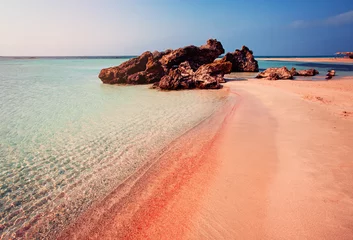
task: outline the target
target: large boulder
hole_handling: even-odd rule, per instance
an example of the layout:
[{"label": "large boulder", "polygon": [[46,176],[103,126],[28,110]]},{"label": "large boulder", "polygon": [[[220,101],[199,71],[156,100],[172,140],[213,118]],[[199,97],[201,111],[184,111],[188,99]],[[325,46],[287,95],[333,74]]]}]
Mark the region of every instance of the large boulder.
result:
[{"label": "large boulder", "polygon": [[177,66],[183,62],[188,61],[191,67],[194,71],[198,69],[201,65],[211,63],[219,56],[224,53],[224,49],[221,43],[215,39],[209,39],[206,44],[201,46],[202,47],[197,47],[193,45],[177,49],[170,52],[170,53],[163,56],[160,61],[164,68],[168,70],[176,66]]},{"label": "large boulder", "polygon": [[222,59],[222,61],[227,62],[231,62],[232,64],[232,72],[258,72],[259,70],[258,63],[255,59],[253,55],[253,53],[248,47],[244,46],[243,46],[241,50],[237,49],[232,53],[227,53]]},{"label": "large boulder", "polygon": [[217,89],[221,87],[220,82],[224,82],[224,74],[231,72],[231,67],[232,67],[230,62],[223,62],[217,61],[209,64],[205,64],[198,68],[196,72],[194,72],[189,62],[187,61],[182,63],[176,68],[169,71],[169,73],[162,78],[158,85],[156,84],[153,86],[164,90],[193,89],[191,88],[210,89]]},{"label": "large boulder", "polygon": [[127,83],[128,81],[128,77],[131,75],[135,75],[132,79],[137,79],[139,74],[136,74],[143,71],[146,69],[146,65],[149,59],[153,57],[152,53],[148,51],[145,51],[141,56],[134,58],[131,59],[125,62],[118,66],[102,69],[99,75],[99,77],[102,81],[104,83],[112,84]]},{"label": "large boulder", "polygon": [[280,68],[269,68],[264,71],[259,73],[256,77],[257,78],[265,78],[269,80],[288,79],[293,79],[293,72],[289,71],[286,67],[282,67]]},{"label": "large boulder", "polygon": [[144,84],[153,83],[158,81],[165,75],[165,71],[160,62],[159,61],[161,57],[171,51],[161,52],[156,52],[152,53],[147,51],[138,57],[133,58],[125,62],[118,66],[102,69],[99,76],[103,83],[112,84]]}]

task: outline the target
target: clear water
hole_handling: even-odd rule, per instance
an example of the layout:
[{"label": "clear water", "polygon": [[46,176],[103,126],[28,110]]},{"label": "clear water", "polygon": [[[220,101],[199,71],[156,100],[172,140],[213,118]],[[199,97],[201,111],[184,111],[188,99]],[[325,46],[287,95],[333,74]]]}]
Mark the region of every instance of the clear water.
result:
[{"label": "clear water", "polygon": [[150,89],[146,86],[119,86],[103,85],[97,77],[101,68],[120,64],[124,59],[0,59],[0,238],[7,239],[14,237],[26,237],[28,232],[38,229],[44,237],[54,233],[67,224],[95,201],[106,195],[147,160],[156,154],[171,141],[209,116],[224,103],[226,96],[223,91],[185,91],[163,92]]}]

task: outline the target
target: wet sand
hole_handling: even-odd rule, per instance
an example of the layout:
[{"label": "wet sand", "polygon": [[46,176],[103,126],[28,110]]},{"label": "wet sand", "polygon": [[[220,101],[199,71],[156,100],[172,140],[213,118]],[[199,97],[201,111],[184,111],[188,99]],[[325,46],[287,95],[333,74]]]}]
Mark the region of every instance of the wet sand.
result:
[{"label": "wet sand", "polygon": [[353,63],[353,59],[345,58],[258,58],[258,60],[275,61],[286,61],[305,62],[314,62],[319,63],[317,62],[330,63]]},{"label": "wet sand", "polygon": [[229,91],[231,99],[226,106],[213,116],[172,143],[163,155],[131,177],[113,193],[86,213],[74,224],[61,234],[61,239],[255,239],[350,239],[353,234],[353,117],[353,95],[351,79],[321,82],[315,81],[269,81],[263,80],[233,81],[226,83],[223,91]]}]

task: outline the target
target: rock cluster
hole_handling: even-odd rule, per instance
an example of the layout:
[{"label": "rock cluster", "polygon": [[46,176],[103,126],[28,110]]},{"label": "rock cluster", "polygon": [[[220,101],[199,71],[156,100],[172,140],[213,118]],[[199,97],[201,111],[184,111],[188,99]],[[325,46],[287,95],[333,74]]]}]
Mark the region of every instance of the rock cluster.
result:
[{"label": "rock cluster", "polygon": [[290,70],[289,71],[286,67],[282,67],[280,68],[269,68],[264,71],[259,73],[256,77],[257,78],[265,78],[268,80],[288,79],[293,79],[295,75],[296,76],[314,76],[319,73],[318,71],[314,69],[301,70],[297,71],[294,67]]},{"label": "rock cluster", "polygon": [[156,51],[152,53],[148,51],[137,57],[129,60],[118,66],[102,69],[99,76],[103,83],[110,84],[147,84],[154,83],[153,87],[165,90],[172,90],[198,88],[203,89],[216,89],[221,87],[220,83],[225,82],[224,78],[224,74],[234,71],[258,71],[258,65],[250,50],[244,46],[241,50],[237,50],[233,53],[228,53],[222,60],[214,60],[225,52],[221,43],[215,39],[209,39],[205,45],[198,47],[192,45],[174,50],[167,50],[163,52]]},{"label": "rock cluster", "polygon": [[255,59],[253,55],[253,53],[248,47],[244,46],[243,46],[241,50],[237,49],[232,53],[227,53],[222,59],[222,61],[228,62],[227,61],[232,63],[232,72],[258,72],[259,70],[258,63]]}]

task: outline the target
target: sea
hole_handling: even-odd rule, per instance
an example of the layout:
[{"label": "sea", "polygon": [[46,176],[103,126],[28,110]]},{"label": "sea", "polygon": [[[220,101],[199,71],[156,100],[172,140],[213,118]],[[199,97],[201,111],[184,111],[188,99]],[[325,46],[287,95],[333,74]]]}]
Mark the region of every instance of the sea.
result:
[{"label": "sea", "polygon": [[[168,144],[209,117],[227,101],[227,96],[220,90],[192,90],[164,92],[151,89],[149,85],[129,86],[105,85],[97,77],[102,68],[119,65],[133,56],[117,57],[0,57],[0,239],[29,238],[35,229],[41,238],[49,238],[58,233],[92,205],[105,197],[127,178],[148,161],[161,154]],[[295,62],[265,61],[258,57],[260,70],[270,67],[286,66],[302,69],[315,67],[323,77],[328,69],[335,69],[338,76],[353,75],[353,66],[349,64],[333,64]],[[244,79],[255,75],[241,75]]]}]

